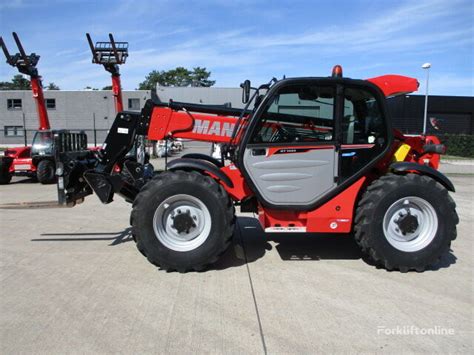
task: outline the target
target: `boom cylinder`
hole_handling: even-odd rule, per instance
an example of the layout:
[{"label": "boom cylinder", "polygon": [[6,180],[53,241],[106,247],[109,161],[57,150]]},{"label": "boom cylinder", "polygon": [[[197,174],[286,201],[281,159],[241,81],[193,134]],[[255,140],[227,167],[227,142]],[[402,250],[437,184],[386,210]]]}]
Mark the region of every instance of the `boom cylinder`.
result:
[{"label": "boom cylinder", "polygon": [[43,91],[42,85],[40,77],[32,77],[31,82],[32,94],[36,104],[38,114],[39,124],[39,130],[50,130],[50,124],[47,112]]},{"label": "boom cylinder", "polygon": [[123,110],[123,101],[121,85],[120,74],[116,73],[118,74],[112,74],[112,88],[114,97],[114,101],[116,113],[124,111]]}]

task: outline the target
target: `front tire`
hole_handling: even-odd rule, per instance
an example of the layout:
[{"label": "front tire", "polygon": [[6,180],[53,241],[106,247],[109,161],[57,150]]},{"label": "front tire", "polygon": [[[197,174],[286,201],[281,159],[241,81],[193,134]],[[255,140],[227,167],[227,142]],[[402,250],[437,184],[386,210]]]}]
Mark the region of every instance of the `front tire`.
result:
[{"label": "front tire", "polygon": [[449,251],[451,241],[456,238],[456,225],[459,220],[455,209],[456,205],[446,189],[432,178],[415,174],[400,175],[390,174],[377,179],[369,186],[358,204],[355,222],[355,239],[362,249],[375,264],[380,265],[389,270],[399,270],[403,272],[411,270],[422,271],[437,263],[443,254]]},{"label": "front tire", "polygon": [[40,161],[37,166],[37,170],[36,175],[38,181],[42,184],[51,184],[55,182],[55,167],[53,162],[45,159]]},{"label": "front tire", "polygon": [[181,272],[192,270],[203,270],[206,266],[215,262],[227,249],[230,244],[233,233],[235,220],[233,204],[226,192],[216,181],[209,177],[195,172],[175,171],[160,174],[146,184],[134,201],[131,219],[132,223],[132,231],[139,250],[153,264],[169,271],[174,270]]},{"label": "front tire", "polygon": [[11,163],[7,158],[0,158],[0,185],[9,184],[12,178],[12,174],[9,171],[9,170]]}]

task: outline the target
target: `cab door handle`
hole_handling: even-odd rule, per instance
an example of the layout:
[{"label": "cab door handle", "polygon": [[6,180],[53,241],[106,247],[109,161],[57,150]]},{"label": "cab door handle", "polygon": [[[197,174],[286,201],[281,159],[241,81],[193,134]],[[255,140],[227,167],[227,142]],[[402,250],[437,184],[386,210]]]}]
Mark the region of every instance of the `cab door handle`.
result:
[{"label": "cab door handle", "polygon": [[261,156],[266,154],[266,149],[264,148],[255,148],[257,149],[252,149],[252,156]]}]

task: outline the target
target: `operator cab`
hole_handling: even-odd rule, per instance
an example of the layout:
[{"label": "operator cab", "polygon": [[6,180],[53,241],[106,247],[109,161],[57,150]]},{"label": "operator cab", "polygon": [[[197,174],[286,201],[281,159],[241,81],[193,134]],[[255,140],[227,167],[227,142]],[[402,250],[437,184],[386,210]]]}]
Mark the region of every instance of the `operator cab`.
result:
[{"label": "operator cab", "polygon": [[43,130],[41,131],[37,131],[34,136],[32,144],[31,155],[34,156],[51,156],[53,153],[53,132],[49,130]]},{"label": "operator cab", "polygon": [[238,156],[238,164],[249,185],[264,205],[274,208],[286,208],[304,210],[315,208],[350,185],[370,170],[385,154],[389,148],[392,138],[390,125],[387,119],[384,95],[375,85],[367,81],[342,78],[342,68],[331,77],[284,79],[271,86],[267,94],[251,117],[239,143]]}]

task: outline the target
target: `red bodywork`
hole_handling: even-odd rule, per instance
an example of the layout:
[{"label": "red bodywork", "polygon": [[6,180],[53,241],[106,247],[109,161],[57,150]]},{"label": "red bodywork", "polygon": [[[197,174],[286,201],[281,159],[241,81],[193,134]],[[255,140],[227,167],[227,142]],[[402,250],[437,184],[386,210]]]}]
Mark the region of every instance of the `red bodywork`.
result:
[{"label": "red bodywork", "polygon": [[112,75],[112,92],[113,90],[115,109],[116,113],[124,111],[123,106],[123,102],[121,84],[120,75],[118,74],[116,75]]},{"label": "red bodywork", "polygon": [[[298,231],[328,233],[345,233],[350,232],[355,208],[354,204],[362,188],[372,181],[376,176],[368,176],[361,178],[336,196],[316,209],[305,211],[274,210],[261,205],[258,206],[259,220],[264,230],[271,231]],[[149,140],[162,140],[168,137],[180,138],[217,143],[229,143],[238,118],[230,116],[222,116],[181,111],[176,111],[168,107],[155,107],[152,113],[148,135]],[[412,147],[405,160],[429,165],[434,168],[438,168],[439,160],[439,154],[423,154],[423,146],[428,143],[439,143],[438,138],[431,136],[427,137],[419,136],[407,137],[394,129],[395,140],[390,154],[378,164],[377,169],[386,172],[395,152],[401,144],[407,144]],[[418,87],[418,83],[416,79],[395,75],[387,75],[367,80],[380,88],[386,97],[398,94],[416,91]],[[249,188],[240,170],[232,164],[221,168],[222,172],[229,177],[233,184],[233,188],[210,173],[209,174],[221,183],[233,200],[240,201],[254,195],[253,191]],[[269,155],[286,147],[268,148]],[[311,145],[311,149],[324,149],[328,146],[315,147]],[[242,124],[246,124],[245,116]],[[234,142],[238,143],[240,136]],[[355,145],[350,145],[353,150]]]},{"label": "red bodywork", "polygon": [[386,97],[387,97],[414,92],[418,90],[419,85],[418,81],[414,78],[398,75],[385,75],[377,77],[368,79],[366,80],[374,84],[380,88]]},{"label": "red bodywork", "polygon": [[38,114],[39,126],[38,130],[47,130],[51,129],[44,98],[43,91],[40,77],[31,77],[31,86],[33,97],[35,100],[36,105]]},{"label": "red bodywork", "polygon": [[[13,160],[9,168],[9,173],[17,175],[29,175],[33,176],[36,172],[37,168],[31,156],[31,146],[25,146],[19,147],[10,148],[5,152],[5,156],[13,158]],[[50,130],[50,124],[48,116],[40,76],[30,78],[31,84],[32,94],[36,104],[39,124],[38,130]],[[6,152],[9,152],[8,156]]]},{"label": "red bodywork", "polygon": [[36,171],[36,166],[33,164],[31,156],[31,146],[26,146],[24,147],[19,147],[9,148],[4,151],[4,156],[8,158],[13,158],[12,163],[9,168],[9,172],[12,174],[25,175],[33,175]]}]

